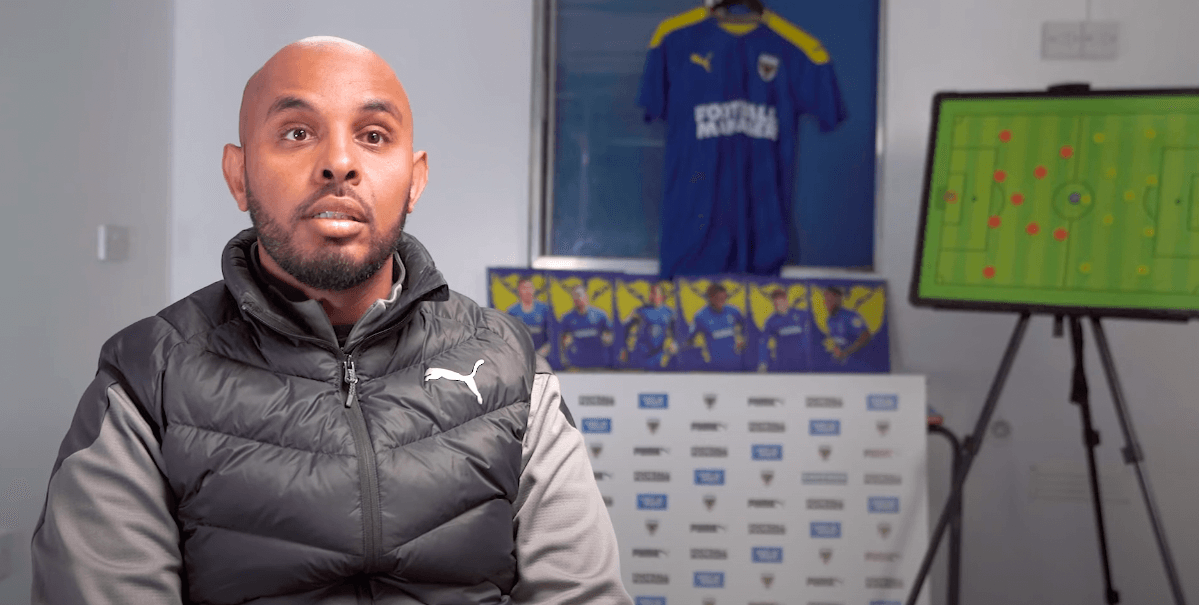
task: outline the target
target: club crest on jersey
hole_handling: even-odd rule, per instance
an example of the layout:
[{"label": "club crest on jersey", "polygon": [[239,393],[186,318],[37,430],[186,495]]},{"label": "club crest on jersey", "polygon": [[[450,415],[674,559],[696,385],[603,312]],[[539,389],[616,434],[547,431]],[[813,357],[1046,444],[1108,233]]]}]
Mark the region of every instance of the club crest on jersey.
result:
[{"label": "club crest on jersey", "polygon": [[780,61],[777,56],[767,53],[761,53],[758,59],[758,72],[763,81],[768,82],[772,81],[777,76]]}]

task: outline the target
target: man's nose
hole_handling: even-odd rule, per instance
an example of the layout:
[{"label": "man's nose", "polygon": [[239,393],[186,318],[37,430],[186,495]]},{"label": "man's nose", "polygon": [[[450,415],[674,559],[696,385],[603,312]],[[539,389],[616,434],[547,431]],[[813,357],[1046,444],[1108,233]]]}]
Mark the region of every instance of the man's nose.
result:
[{"label": "man's nose", "polygon": [[358,157],[353,141],[347,141],[345,137],[336,136],[325,139],[325,153],[316,167],[319,172],[319,181],[327,183],[345,183],[356,185],[361,177],[361,168],[358,164]]}]

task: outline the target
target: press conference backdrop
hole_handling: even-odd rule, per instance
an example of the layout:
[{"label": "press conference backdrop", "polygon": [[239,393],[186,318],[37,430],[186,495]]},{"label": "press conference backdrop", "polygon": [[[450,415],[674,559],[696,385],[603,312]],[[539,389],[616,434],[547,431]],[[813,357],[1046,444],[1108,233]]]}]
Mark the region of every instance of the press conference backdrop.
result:
[{"label": "press conference backdrop", "polygon": [[586,441],[595,476],[617,531],[625,585],[638,605],[837,602],[899,605],[905,598],[928,541],[927,517],[925,380],[922,376],[882,375],[718,375],[622,374],[616,382],[607,374],[561,374],[563,394]]}]

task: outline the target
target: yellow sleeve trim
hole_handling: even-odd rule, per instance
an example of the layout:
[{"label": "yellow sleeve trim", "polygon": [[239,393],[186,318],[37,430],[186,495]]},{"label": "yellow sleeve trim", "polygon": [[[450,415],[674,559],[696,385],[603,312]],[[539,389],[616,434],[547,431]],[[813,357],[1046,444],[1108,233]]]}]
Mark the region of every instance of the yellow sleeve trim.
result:
[{"label": "yellow sleeve trim", "polygon": [[764,21],[770,29],[802,50],[814,64],[820,65],[830,62],[830,57],[827,51],[818,39],[780,16],[770,11],[766,11],[764,15]]},{"label": "yellow sleeve trim", "polygon": [[709,16],[709,10],[705,7],[699,7],[686,12],[675,15],[660,22],[651,39],[649,46],[650,49],[658,47],[664,38],[671,33],[678,30],[701,22]]}]

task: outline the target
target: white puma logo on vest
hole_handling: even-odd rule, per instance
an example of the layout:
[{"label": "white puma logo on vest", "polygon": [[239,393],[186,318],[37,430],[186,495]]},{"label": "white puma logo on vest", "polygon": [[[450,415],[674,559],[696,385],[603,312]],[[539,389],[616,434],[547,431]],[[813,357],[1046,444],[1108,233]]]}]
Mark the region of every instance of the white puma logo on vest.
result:
[{"label": "white puma logo on vest", "polygon": [[463,375],[447,369],[439,368],[429,368],[425,374],[425,381],[444,378],[450,380],[464,382],[476,397],[479,404],[482,405],[483,400],[475,381],[475,376],[479,367],[486,362],[482,358],[475,363],[473,371],[468,375]]}]

